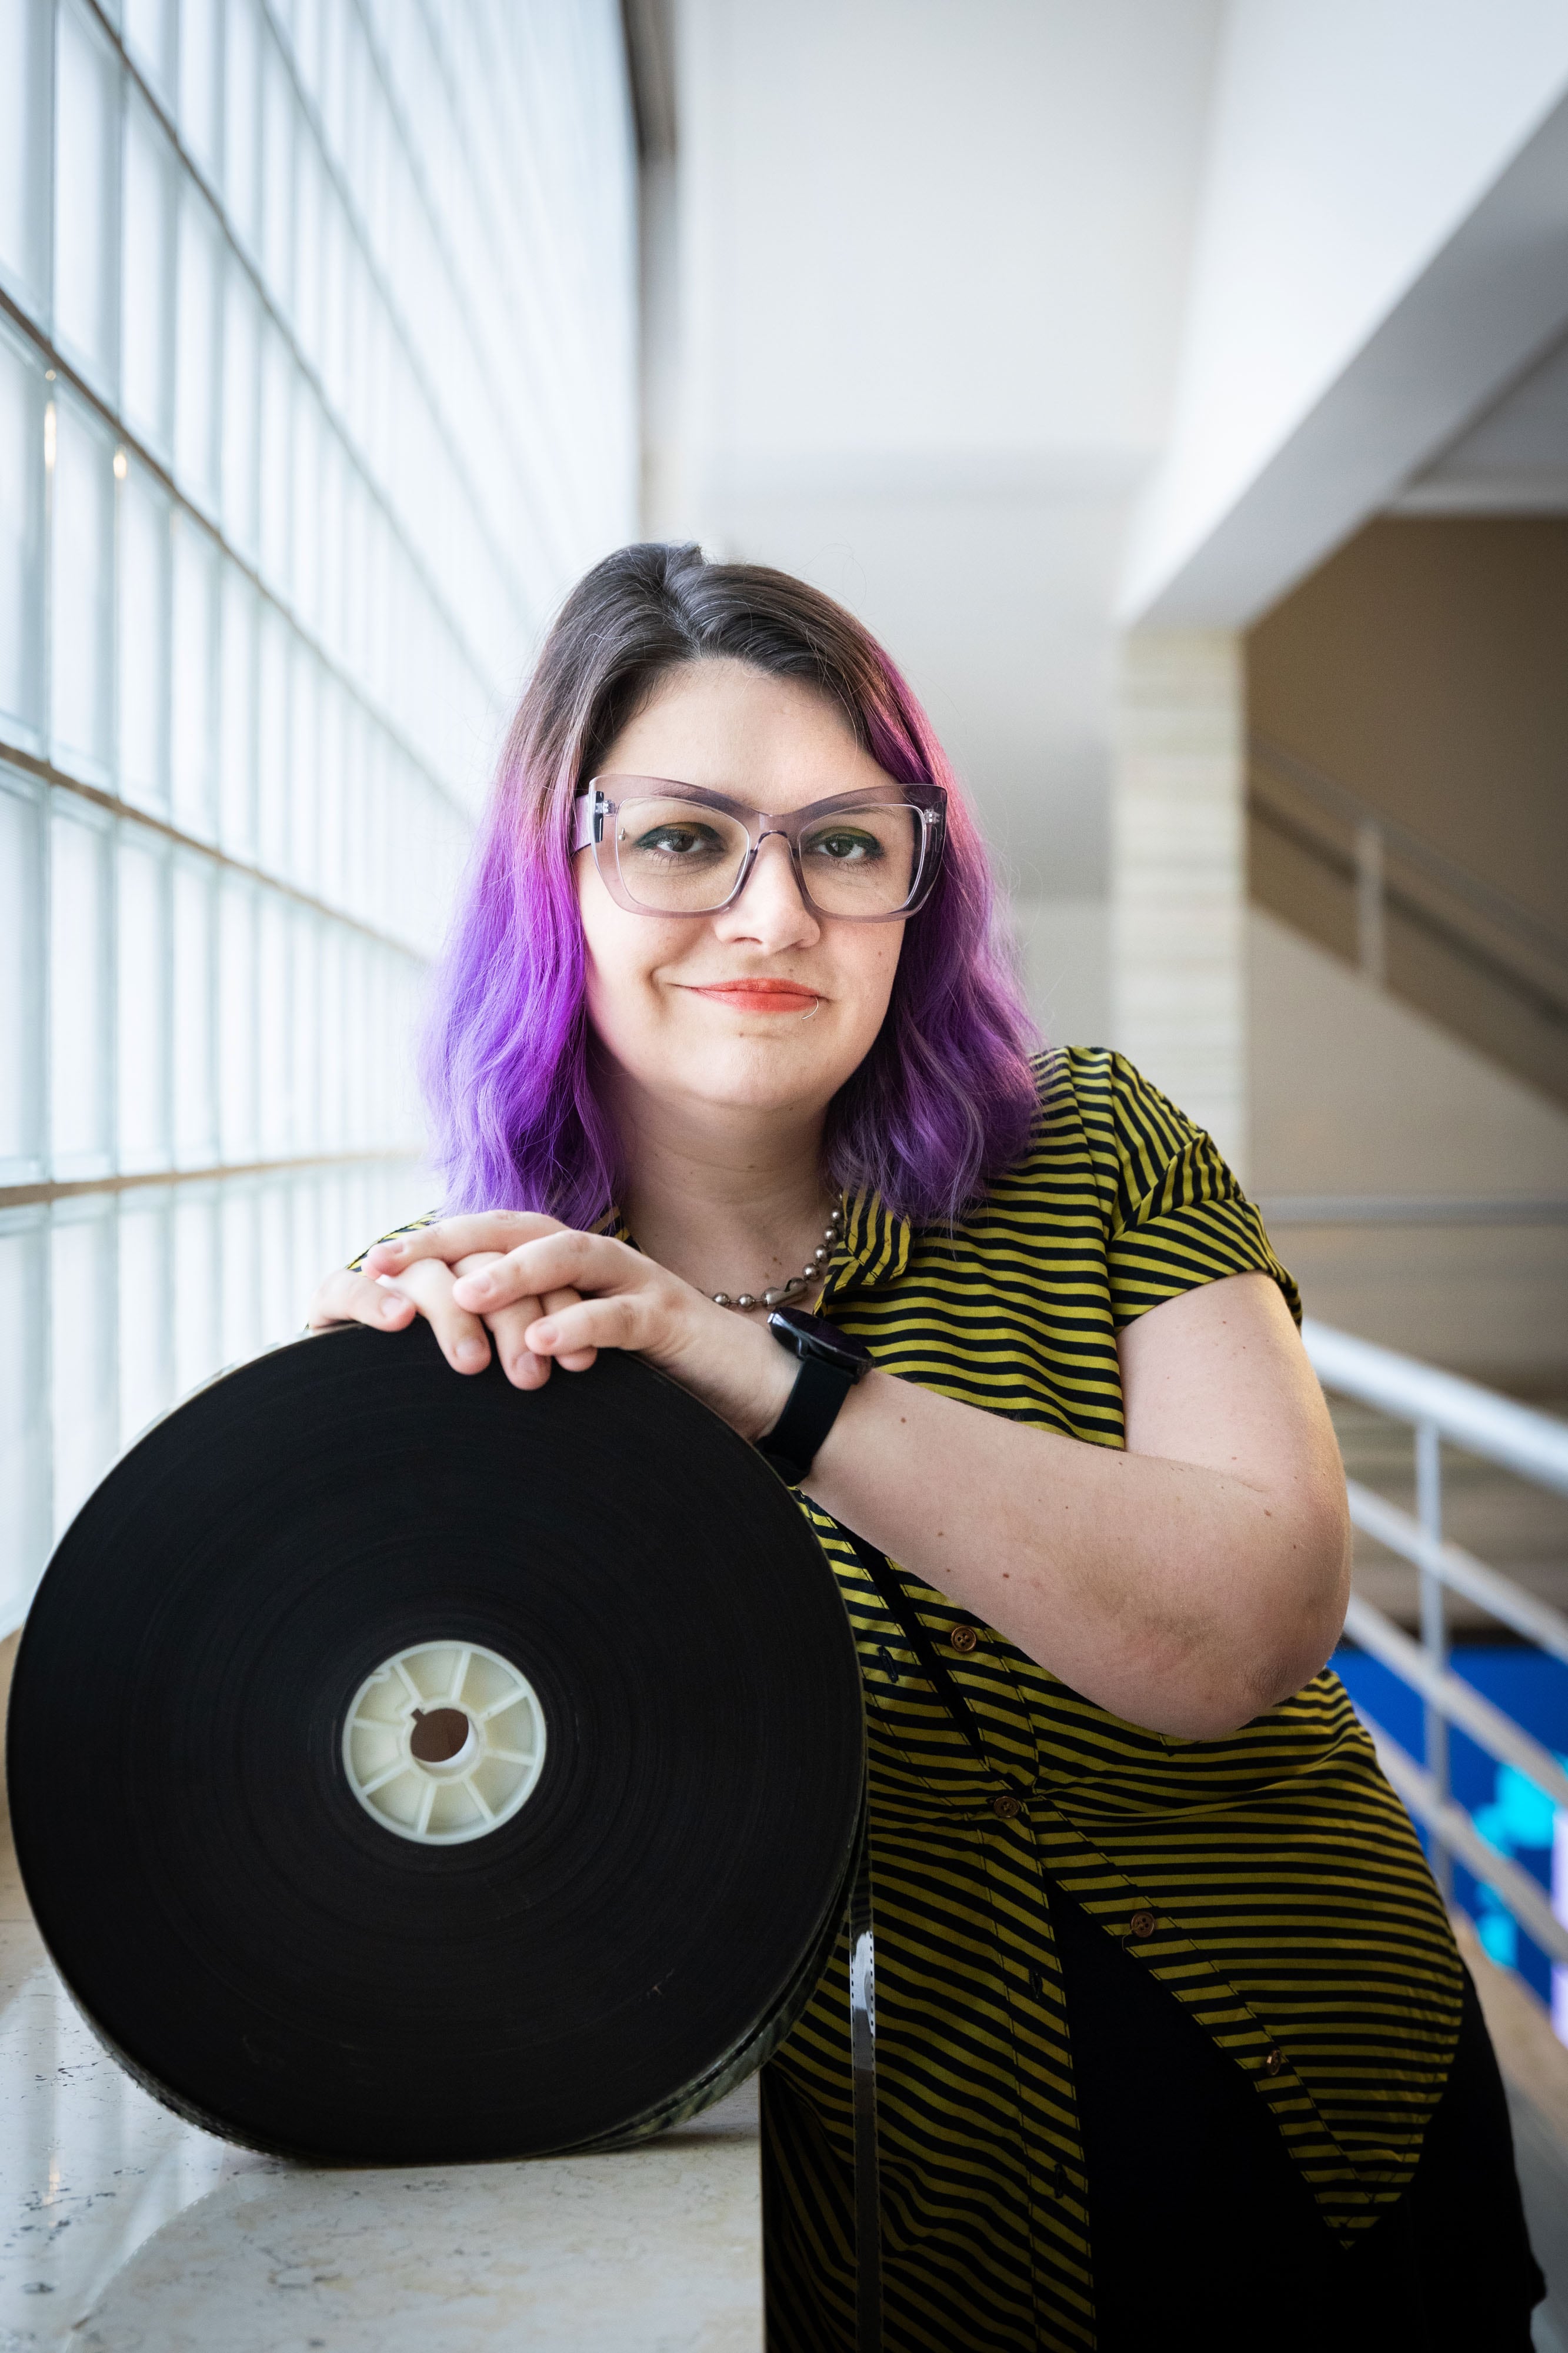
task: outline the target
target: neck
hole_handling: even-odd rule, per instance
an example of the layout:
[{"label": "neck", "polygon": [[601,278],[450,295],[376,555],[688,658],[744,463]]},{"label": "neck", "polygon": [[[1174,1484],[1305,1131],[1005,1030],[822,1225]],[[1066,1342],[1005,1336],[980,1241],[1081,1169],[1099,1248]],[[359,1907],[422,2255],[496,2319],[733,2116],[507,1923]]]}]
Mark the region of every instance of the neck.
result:
[{"label": "neck", "polygon": [[826,1193],[819,1172],[823,1112],[758,1112],[749,1107],[655,1102],[616,1073],[608,1083],[609,1103],[620,1137],[626,1172],[622,1210],[641,1250],[707,1294],[760,1293],[800,1272],[821,1238]]}]

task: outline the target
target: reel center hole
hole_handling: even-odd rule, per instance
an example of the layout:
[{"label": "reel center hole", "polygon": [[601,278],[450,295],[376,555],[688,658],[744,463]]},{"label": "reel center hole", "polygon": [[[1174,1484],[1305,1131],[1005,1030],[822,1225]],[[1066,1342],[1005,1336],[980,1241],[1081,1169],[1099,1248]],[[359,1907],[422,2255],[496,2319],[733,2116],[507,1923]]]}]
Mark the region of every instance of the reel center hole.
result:
[{"label": "reel center hole", "polygon": [[350,1789],[374,1820],[395,1835],[426,1844],[458,1844],[492,1833],[526,1802],[538,1780],[546,1751],[546,1726],[537,1695],[518,1667],[496,1651],[437,1633],[393,1655],[364,1679],[349,1709],[342,1734],[342,1764]]},{"label": "reel center hole", "polygon": [[458,1757],[470,1740],[471,1729],[469,1718],[461,1709],[447,1706],[426,1713],[416,1708],[409,1745],[413,1757],[425,1765],[444,1765]]}]

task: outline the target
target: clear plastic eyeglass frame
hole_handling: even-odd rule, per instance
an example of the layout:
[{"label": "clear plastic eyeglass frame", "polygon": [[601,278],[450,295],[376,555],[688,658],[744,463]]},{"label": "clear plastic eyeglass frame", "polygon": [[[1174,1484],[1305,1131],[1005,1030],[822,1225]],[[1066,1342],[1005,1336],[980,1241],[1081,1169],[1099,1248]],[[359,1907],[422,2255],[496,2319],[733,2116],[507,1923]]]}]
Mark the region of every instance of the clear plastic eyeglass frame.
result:
[{"label": "clear plastic eyeglass frame", "polygon": [[[947,793],[945,787],[926,782],[897,783],[830,797],[785,814],[756,811],[725,794],[677,780],[607,775],[591,779],[574,798],[573,855],[592,848],[599,874],[616,902],[629,912],[661,916],[708,916],[732,903],[745,889],[763,842],[774,835],[786,841],[801,897],[813,913],[833,921],[870,922],[906,919],[927,902],[940,871],[946,837]],[[606,822],[639,799],[679,800],[721,813],[745,828],[749,844],[733,882],[712,904],[679,908],[649,906],[632,896],[620,869],[617,828]],[[909,808],[919,828],[909,892],[900,904],[888,908],[852,913],[822,907],[813,896],[801,860],[800,838],[831,816],[902,804]]]}]

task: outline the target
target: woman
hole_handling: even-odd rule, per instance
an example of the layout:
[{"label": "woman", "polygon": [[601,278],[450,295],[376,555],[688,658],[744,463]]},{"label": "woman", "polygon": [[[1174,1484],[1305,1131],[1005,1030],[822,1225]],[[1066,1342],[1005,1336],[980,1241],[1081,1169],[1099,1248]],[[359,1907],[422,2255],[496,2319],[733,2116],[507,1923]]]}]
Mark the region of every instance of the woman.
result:
[{"label": "woman", "polygon": [[[1027,1059],[1025,1020],[994,941],[984,852],[926,720],[889,659],[847,614],[784,575],[643,545],[602,563],[567,600],[517,714],[440,987],[426,1073],[448,1203],[440,1222],[403,1231],[322,1284],[311,1322],[431,1323],[457,1372],[500,1362],[523,1390],[618,1346],[640,1351],[780,1462],[837,1574],[863,1661],[872,1776],[887,2346],[894,2348],[1526,2345],[1539,2281],[1523,2234],[1497,2069],[1422,1853],[1325,1660],[1343,1619],[1348,1555],[1344,1486],[1331,1426],[1294,1327],[1295,1290],[1214,1145],[1116,1056],[1081,1050]],[[770,2346],[806,2353],[852,2343],[853,2241],[845,1948],[763,2081]],[[826,1319],[827,1371],[798,1314],[769,1318],[784,1302]]]}]

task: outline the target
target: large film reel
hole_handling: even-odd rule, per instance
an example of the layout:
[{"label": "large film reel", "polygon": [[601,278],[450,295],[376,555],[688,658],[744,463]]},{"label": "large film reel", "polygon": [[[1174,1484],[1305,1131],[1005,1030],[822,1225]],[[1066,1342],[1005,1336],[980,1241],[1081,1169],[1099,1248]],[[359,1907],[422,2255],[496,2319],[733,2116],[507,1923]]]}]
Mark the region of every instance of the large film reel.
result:
[{"label": "large film reel", "polygon": [[153,1429],[99,1488],[60,1543],[27,1621],[13,1685],[7,1764],[18,1857],[41,1931],[73,1995],[110,2049],[159,2097],[206,2127],[259,2147],[321,2159],[401,2163],[531,2155],[635,2139],[697,2110],[764,2059],[800,2013],[844,1915],[863,1801],[863,1717],[853,1644],[831,1573],[795,1504],[750,1448],[681,1390],[623,1355],[525,1396],[490,1371],[458,1378],[423,1324],[392,1338],[353,1327],[285,1347],[216,1381]]}]

